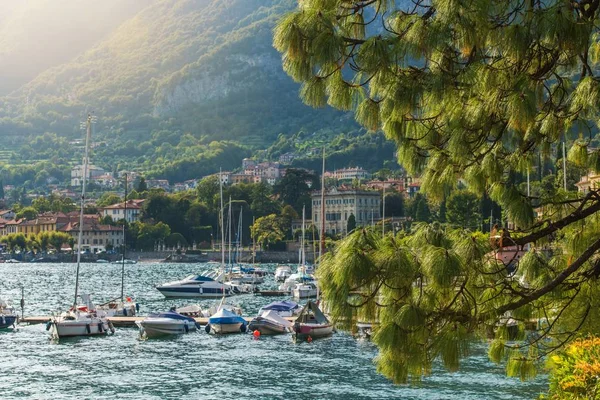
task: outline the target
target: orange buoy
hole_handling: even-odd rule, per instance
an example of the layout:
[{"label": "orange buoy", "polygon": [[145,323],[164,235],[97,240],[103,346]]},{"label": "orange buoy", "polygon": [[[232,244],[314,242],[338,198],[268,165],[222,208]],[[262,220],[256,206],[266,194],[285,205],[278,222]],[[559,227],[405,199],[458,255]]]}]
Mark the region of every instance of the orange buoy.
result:
[{"label": "orange buoy", "polygon": [[253,333],[253,337],[256,339],[258,339],[261,335],[260,331],[256,330]]},{"label": "orange buoy", "polygon": [[307,338],[307,342],[311,343],[313,340],[311,336],[308,336]]}]

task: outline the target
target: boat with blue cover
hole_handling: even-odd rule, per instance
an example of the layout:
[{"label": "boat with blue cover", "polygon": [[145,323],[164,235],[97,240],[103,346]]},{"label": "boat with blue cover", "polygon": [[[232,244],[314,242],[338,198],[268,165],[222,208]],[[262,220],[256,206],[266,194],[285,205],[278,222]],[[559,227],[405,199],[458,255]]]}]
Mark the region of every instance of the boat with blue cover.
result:
[{"label": "boat with blue cover", "polygon": [[259,311],[259,315],[260,315],[267,311],[273,311],[282,317],[290,317],[295,315],[299,313],[302,309],[299,304],[293,301],[283,300],[285,301],[276,301],[269,304],[263,307]]},{"label": "boat with blue cover", "polygon": [[137,321],[136,324],[140,329],[140,335],[150,338],[171,335],[178,335],[196,331],[200,326],[195,320],[194,318],[182,315],[174,311],[151,314],[148,317],[141,321]]},{"label": "boat with blue cover", "polygon": [[208,333],[212,332],[217,334],[246,332],[247,326],[247,321],[239,315],[223,306],[223,301],[215,313],[209,318],[206,330]]},{"label": "boat with blue cover", "polygon": [[205,273],[198,275],[191,275],[181,280],[169,282],[156,287],[165,297],[184,298],[217,298],[223,296],[229,296],[233,294],[233,290],[231,286],[223,283],[218,280],[219,276],[215,274],[212,272]]},{"label": "boat with blue cover", "polygon": [[13,307],[12,307],[7,303],[4,300],[0,299],[0,329],[5,329],[10,327],[14,327],[17,321],[18,317]]}]

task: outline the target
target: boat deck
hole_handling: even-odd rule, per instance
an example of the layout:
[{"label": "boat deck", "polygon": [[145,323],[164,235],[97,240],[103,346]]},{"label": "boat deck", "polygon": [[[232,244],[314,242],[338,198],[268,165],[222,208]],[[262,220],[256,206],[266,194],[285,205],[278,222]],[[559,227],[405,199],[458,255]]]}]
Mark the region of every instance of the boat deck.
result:
[{"label": "boat deck", "polygon": [[[140,321],[146,318],[146,316],[137,316],[135,317],[112,317],[106,318],[116,327],[136,327],[135,322]],[[19,318],[19,323],[32,324],[41,324],[45,323],[52,318],[48,316],[28,316],[30,317]],[[194,318],[200,325],[204,325],[208,324],[208,318],[200,317],[202,318]],[[283,318],[291,322],[294,322],[296,318],[294,317],[285,317]],[[242,317],[249,323],[254,317]]]}]

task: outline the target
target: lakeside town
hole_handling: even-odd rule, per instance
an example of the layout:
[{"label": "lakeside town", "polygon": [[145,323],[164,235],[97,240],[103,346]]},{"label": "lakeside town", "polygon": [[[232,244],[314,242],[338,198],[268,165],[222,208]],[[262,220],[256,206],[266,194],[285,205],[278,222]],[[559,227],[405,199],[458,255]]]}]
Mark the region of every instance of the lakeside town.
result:
[{"label": "lakeside town", "polygon": [[[293,174],[301,173],[306,178],[300,185],[305,186],[309,208],[313,211],[307,215],[306,224],[315,227],[320,225],[321,193],[313,184],[321,179],[312,171],[285,167],[293,158],[293,154],[287,153],[280,157],[280,162],[257,162],[247,158],[242,161],[240,172],[223,172],[171,185],[165,180],[146,179],[139,172],[123,171],[115,175],[93,165],[88,166],[87,181],[90,187],[100,189],[93,192],[97,197],[86,197],[82,248],[78,249],[76,243],[79,228],[78,215],[75,206],[82,196],[75,191],[82,186],[84,171],[83,164],[72,167],[70,184],[65,190],[53,185],[47,188],[52,191],[49,196],[30,194],[24,197],[28,204],[17,203],[14,208],[0,210],[0,242],[13,254],[7,259],[18,260],[22,258],[22,253],[29,252],[27,260],[50,260],[47,253],[82,251],[89,254],[115,254],[124,244],[122,225],[145,222],[155,226],[158,221],[149,217],[144,211],[145,197],[151,196],[197,194],[200,182],[219,181],[226,187],[241,185],[273,187],[282,181],[290,169]],[[325,233],[333,238],[348,235],[348,220],[352,215],[355,227],[381,225],[383,206],[382,197],[385,191],[394,198],[401,196],[401,205],[388,204],[388,223],[398,229],[406,219],[403,208],[403,201],[412,199],[419,190],[419,180],[403,175],[399,172],[383,171],[375,177],[363,168],[354,167],[325,172],[324,177],[327,187],[325,194]],[[214,249],[218,229],[214,228],[209,232],[211,240],[188,242],[185,238],[176,244],[166,236],[156,238],[152,249],[147,247],[143,250],[183,253],[187,250]],[[293,234],[301,229],[302,221],[297,214],[293,214],[282,229]],[[285,205],[277,193],[263,194]],[[3,186],[8,198],[15,187]],[[125,180],[127,180],[128,198],[124,203]],[[199,227],[185,225],[182,230],[189,231]],[[290,244],[286,250],[295,249],[298,245]],[[51,239],[39,239],[40,233]],[[26,237],[19,240],[19,233]],[[291,185],[299,183],[292,180]]]}]

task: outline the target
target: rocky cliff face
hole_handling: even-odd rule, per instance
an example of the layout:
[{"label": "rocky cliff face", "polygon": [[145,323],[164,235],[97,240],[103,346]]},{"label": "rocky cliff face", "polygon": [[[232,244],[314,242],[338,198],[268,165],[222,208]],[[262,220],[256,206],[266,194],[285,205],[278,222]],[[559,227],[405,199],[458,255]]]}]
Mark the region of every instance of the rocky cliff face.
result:
[{"label": "rocky cliff face", "polygon": [[214,65],[207,69],[200,68],[173,85],[159,89],[153,111],[153,115],[157,117],[164,117],[177,114],[181,110],[193,106],[201,106],[207,103],[224,100],[243,93],[258,85],[272,85],[277,84],[272,80],[281,81],[287,79],[281,69],[280,58],[272,51],[261,53],[256,53],[252,55],[242,54],[230,54],[224,57],[221,67]]}]

